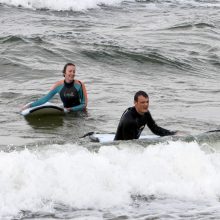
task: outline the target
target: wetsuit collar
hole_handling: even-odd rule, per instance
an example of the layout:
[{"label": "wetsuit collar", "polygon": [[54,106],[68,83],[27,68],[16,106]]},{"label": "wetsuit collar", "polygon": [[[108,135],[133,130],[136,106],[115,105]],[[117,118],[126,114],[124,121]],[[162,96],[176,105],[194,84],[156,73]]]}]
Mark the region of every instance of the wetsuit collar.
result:
[{"label": "wetsuit collar", "polygon": [[69,88],[73,86],[74,82],[75,81],[73,81],[69,83],[67,83],[64,79],[64,83],[67,88]]},{"label": "wetsuit collar", "polygon": [[131,108],[133,110],[134,114],[138,117],[143,117],[144,115],[139,114],[134,106]]}]

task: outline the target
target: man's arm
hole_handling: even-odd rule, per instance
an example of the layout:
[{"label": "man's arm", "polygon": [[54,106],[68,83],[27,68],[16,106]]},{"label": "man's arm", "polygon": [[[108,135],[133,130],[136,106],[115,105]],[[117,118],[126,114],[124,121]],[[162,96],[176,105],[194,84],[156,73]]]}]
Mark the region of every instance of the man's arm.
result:
[{"label": "man's arm", "polygon": [[158,126],[154,120],[153,119],[149,111],[148,110],[146,117],[147,115],[147,125],[152,132],[157,135],[162,136],[174,135],[176,133],[175,131],[171,131]]}]

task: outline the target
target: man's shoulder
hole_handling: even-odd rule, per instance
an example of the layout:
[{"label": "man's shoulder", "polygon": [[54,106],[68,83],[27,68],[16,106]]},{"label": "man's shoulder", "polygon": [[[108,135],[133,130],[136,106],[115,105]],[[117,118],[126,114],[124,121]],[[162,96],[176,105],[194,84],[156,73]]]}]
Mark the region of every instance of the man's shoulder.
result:
[{"label": "man's shoulder", "polygon": [[123,113],[122,116],[124,117],[127,116],[125,117],[131,116],[133,111],[133,107],[131,107],[127,108]]},{"label": "man's shoulder", "polygon": [[135,121],[134,108],[132,107],[127,108],[125,111],[124,111],[122,119],[124,124],[127,124],[125,125],[135,123]]}]

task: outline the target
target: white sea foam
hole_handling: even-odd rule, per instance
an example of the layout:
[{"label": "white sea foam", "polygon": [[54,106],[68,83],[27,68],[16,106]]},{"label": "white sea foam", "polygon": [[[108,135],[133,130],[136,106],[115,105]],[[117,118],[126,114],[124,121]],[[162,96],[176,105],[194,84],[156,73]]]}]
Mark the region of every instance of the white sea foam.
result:
[{"label": "white sea foam", "polygon": [[141,195],[145,196],[154,195],[157,197],[176,198],[190,200],[215,200],[220,193],[220,156],[218,153],[208,154],[204,153],[196,143],[172,142],[168,143],[145,148],[136,145],[126,146],[120,145],[120,149],[113,146],[109,146],[101,147],[98,153],[91,152],[84,148],[76,145],[50,146],[48,150],[34,152],[26,150],[20,152],[0,153],[0,217],[16,214],[21,210],[45,210],[50,211],[53,206],[53,202],[64,204],[76,208],[107,208],[129,204],[131,201],[131,195]]},{"label": "white sea foam", "polygon": [[[123,2],[123,0],[55,0],[57,1],[49,0],[0,0],[0,4],[1,3],[12,6],[21,7],[32,9],[46,9],[60,11],[66,10],[79,11],[90,9],[97,8],[101,5],[114,5],[112,6],[119,4]],[[183,0],[163,1],[159,2],[157,1],[153,2],[144,0],[129,0],[130,2],[147,3],[147,8],[153,9],[158,8],[158,3],[161,7],[162,4],[180,4],[182,5],[187,4],[191,4],[195,6],[201,6],[201,5],[201,1],[199,4],[196,0]],[[204,2],[202,6],[207,7],[220,7],[219,3],[218,2],[214,3],[210,3]]]},{"label": "white sea foam", "polygon": [[57,1],[51,0],[0,0],[0,3],[3,3],[9,5],[16,6],[21,6],[25,8],[38,9],[47,9],[60,11],[63,10],[70,10],[77,11],[89,9],[93,8],[97,8],[97,7],[102,4],[109,5],[119,4],[118,3],[122,2],[122,0],[55,0]]}]

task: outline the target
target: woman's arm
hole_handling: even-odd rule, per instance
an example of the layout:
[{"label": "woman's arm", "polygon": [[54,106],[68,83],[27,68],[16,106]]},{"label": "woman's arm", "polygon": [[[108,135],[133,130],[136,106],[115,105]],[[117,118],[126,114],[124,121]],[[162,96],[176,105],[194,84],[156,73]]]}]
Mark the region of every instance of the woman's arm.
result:
[{"label": "woman's arm", "polygon": [[46,95],[41,98],[30,104],[30,107],[33,107],[41,105],[47,102],[51,99],[52,99],[52,98],[58,91],[58,87],[53,88],[55,89],[50,90],[50,92]]},{"label": "woman's arm", "polygon": [[78,81],[81,85],[81,86],[78,92],[79,92],[80,102],[80,104],[76,106],[70,108],[70,111],[76,112],[77,111],[81,111],[85,109],[86,109],[88,101],[86,88],[85,87],[84,83],[83,83],[79,81]]}]

